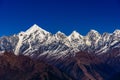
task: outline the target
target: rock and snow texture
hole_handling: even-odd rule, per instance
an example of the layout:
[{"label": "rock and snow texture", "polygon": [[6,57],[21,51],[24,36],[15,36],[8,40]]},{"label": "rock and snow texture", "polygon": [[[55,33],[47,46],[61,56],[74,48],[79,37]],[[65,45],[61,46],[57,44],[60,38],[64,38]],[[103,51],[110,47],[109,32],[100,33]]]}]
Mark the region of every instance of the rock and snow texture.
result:
[{"label": "rock and snow texture", "polygon": [[19,33],[19,37],[18,35],[19,39],[18,42],[15,48],[15,52],[14,50],[15,55],[19,55],[20,52],[19,52],[22,45],[24,32]]},{"label": "rock and snow texture", "polygon": [[92,30],[85,36],[80,35],[77,31],[73,31],[69,36],[67,36],[63,33],[59,31],[55,34],[53,34],[41,28],[37,25],[36,24],[31,27],[31,28],[24,32],[20,32],[18,35],[15,35],[8,37],[7,36],[3,37],[0,38],[0,51],[11,51],[18,55],[21,53],[25,55],[34,56],[45,56],[49,57],[49,56],[53,57],[58,58],[65,56],[67,56],[66,54],[72,55],[70,54],[80,51],[95,52],[97,54],[101,54],[106,52],[113,48],[120,47],[120,30],[116,30],[112,33],[103,33],[102,35],[96,31],[94,30]]}]

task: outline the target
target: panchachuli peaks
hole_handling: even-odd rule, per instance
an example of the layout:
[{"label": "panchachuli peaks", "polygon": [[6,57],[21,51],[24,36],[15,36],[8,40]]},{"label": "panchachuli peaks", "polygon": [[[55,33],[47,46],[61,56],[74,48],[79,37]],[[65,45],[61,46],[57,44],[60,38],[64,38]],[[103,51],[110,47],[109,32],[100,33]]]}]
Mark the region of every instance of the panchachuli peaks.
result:
[{"label": "panchachuli peaks", "polygon": [[[40,56],[43,54],[45,54],[47,55],[48,52],[53,54],[56,53],[60,53],[55,55],[57,56],[61,55],[66,55],[61,53],[65,52],[64,53],[81,51],[82,49],[82,51],[86,50],[86,51],[90,52],[92,51],[96,53],[100,52],[103,53],[109,51],[110,46],[111,46],[118,43],[119,41],[119,39],[117,38],[119,35],[114,36],[115,34],[119,34],[120,32],[120,30],[116,30],[112,33],[114,34],[109,34],[109,33],[101,35],[100,33],[95,30],[90,30],[86,36],[84,36],[80,35],[77,31],[73,31],[69,36],[67,36],[63,33],[60,31],[59,31],[55,34],[51,34],[51,33],[45,30],[38,26],[39,25],[34,24],[34,25],[30,27],[27,31],[21,32],[16,36],[15,37],[13,36],[9,38],[8,37],[7,38],[5,43],[5,38],[0,38],[1,45],[0,47],[0,51],[9,50],[13,50],[11,51],[17,53],[15,54],[24,53],[25,55],[29,55],[33,56],[35,55],[30,53],[32,52],[33,53],[37,51],[38,52],[40,51],[42,54],[36,54]],[[15,42],[11,42],[12,39],[13,39],[17,40]],[[7,46],[5,45],[8,44]],[[8,47],[9,45],[9,49]],[[104,48],[105,47],[107,48]]]},{"label": "panchachuli peaks", "polygon": [[[103,74],[111,76],[110,72],[108,71],[112,70],[112,72],[117,71],[118,68],[120,71],[118,64],[120,60],[119,61],[120,55],[120,37],[119,39],[120,30],[116,30],[112,33],[103,33],[102,35],[98,32],[94,30],[90,30],[86,36],[84,36],[80,35],[77,31],[73,31],[69,36],[65,35],[63,32],[59,31],[55,34],[53,34],[43,29],[37,25],[35,24],[26,31],[21,31],[23,32],[18,33],[18,35],[9,36],[5,36],[0,38],[0,54],[6,52],[13,52],[15,55],[19,56],[20,54],[23,55],[28,56],[34,59],[39,59],[46,62],[51,64],[52,65],[56,66],[61,70],[68,74],[74,78],[73,80],[107,80],[108,76],[102,76]],[[116,64],[115,67],[118,67],[115,70],[112,68],[108,66],[108,64],[111,65],[115,63]],[[63,78],[60,80],[64,80]],[[105,72],[107,73],[102,73]],[[81,75],[82,72],[82,77]],[[105,66],[105,70],[104,68]]]}]

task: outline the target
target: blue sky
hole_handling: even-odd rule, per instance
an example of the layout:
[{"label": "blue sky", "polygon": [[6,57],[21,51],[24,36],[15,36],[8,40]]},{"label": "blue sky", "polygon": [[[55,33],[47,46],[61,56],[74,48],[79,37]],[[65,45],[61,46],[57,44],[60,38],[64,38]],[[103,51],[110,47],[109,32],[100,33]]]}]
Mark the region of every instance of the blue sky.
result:
[{"label": "blue sky", "polygon": [[19,31],[24,31],[34,24],[38,24],[40,26],[44,29],[53,33],[56,33],[57,31],[61,31],[67,34],[68,35],[74,30],[78,31],[80,34],[85,35],[89,30],[94,29],[100,32],[100,33],[107,32],[111,33],[112,32],[116,29],[120,29],[120,1],[118,0],[0,0],[0,36],[5,35],[11,35],[15,33],[15,34],[21,32]]}]

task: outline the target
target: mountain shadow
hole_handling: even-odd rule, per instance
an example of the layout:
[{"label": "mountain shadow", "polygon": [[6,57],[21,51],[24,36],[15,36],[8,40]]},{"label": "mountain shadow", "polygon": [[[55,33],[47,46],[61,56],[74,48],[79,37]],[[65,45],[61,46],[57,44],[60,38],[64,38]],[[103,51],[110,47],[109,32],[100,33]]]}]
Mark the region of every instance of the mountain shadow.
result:
[{"label": "mountain shadow", "polygon": [[42,62],[36,60],[32,60],[32,59],[26,56],[21,55],[17,56],[12,53],[9,53],[5,52],[4,54],[0,55],[0,80],[73,80],[65,74],[66,73],[60,71],[60,70],[53,66],[49,65],[44,62],[40,61]]}]

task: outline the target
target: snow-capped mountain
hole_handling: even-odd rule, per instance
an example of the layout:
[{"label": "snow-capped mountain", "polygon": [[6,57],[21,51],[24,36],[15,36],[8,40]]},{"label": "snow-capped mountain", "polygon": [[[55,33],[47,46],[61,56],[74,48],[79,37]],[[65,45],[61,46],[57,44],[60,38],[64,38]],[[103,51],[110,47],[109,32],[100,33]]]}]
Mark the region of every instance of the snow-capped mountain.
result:
[{"label": "snow-capped mountain", "polygon": [[77,31],[74,31],[68,36],[63,33],[59,31],[55,34],[53,34],[41,28],[37,25],[35,24],[27,30],[21,32],[16,35],[10,36],[4,36],[0,38],[0,54],[4,53],[5,51],[15,53],[17,56],[21,54],[29,56],[32,58],[41,60],[54,66],[63,71],[69,75],[76,80],[109,80],[106,78],[110,78],[107,76],[111,76],[112,74],[120,71],[119,65],[120,63],[120,30],[116,30],[112,33],[106,33],[101,34],[98,32],[94,30],[90,30],[90,32],[88,32],[86,36],[84,36],[80,35]]},{"label": "snow-capped mountain", "polygon": [[[8,36],[10,37],[5,36],[0,38],[0,51],[11,51],[15,53],[17,55],[21,54],[21,53],[25,55],[33,56],[37,56],[39,57],[45,55],[57,58],[68,56],[65,54],[69,53],[69,55],[74,55],[74,53],[81,51],[91,52],[95,52],[96,54],[100,54],[104,53],[108,51],[112,48],[120,47],[120,43],[119,45],[120,39],[120,30],[115,30],[112,34],[108,33],[103,33],[103,35],[94,30],[92,30],[85,36],[80,35],[78,32],[74,31],[68,36],[67,36],[63,33],[59,31],[55,34],[53,34],[41,28],[37,25],[35,24],[29,29],[27,31],[18,33],[18,35]],[[39,53],[41,54],[36,54]]]}]

